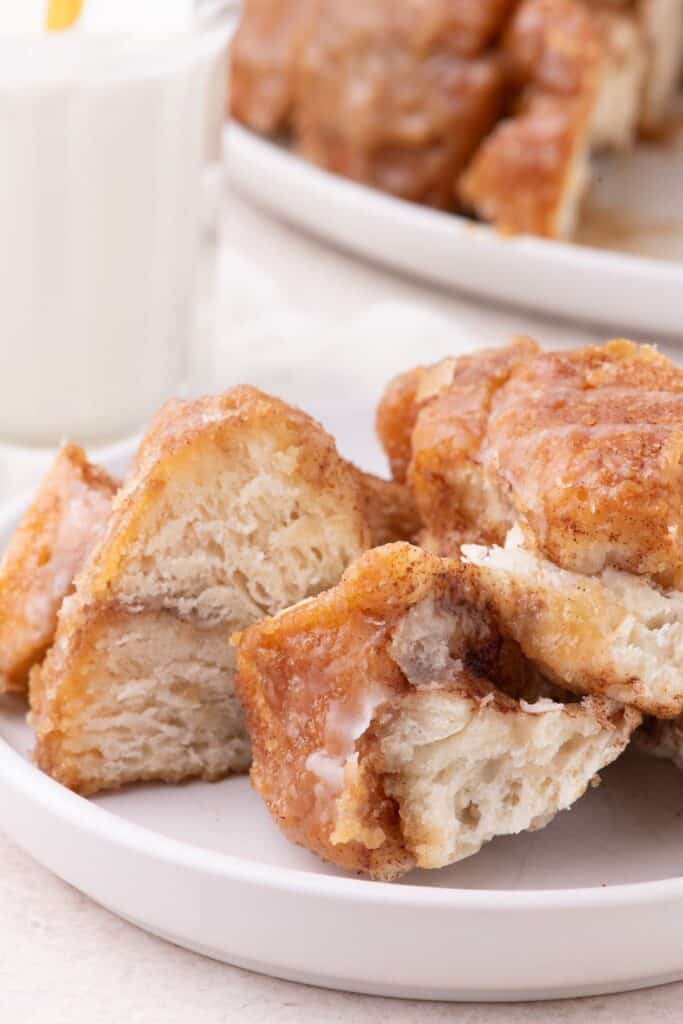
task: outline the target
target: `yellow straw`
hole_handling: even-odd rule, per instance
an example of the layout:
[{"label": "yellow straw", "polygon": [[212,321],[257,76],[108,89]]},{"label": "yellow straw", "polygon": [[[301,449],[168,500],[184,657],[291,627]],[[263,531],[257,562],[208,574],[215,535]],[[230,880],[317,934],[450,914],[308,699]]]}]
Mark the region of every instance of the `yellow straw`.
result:
[{"label": "yellow straw", "polygon": [[81,13],[83,0],[48,0],[48,6],[46,20],[46,27],[48,31],[57,31],[69,28],[78,18]]}]

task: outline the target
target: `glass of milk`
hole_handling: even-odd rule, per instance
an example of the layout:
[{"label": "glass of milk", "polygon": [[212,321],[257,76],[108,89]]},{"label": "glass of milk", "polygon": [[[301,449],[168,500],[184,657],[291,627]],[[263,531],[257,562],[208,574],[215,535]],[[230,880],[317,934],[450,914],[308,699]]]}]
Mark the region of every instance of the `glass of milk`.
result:
[{"label": "glass of milk", "polygon": [[[218,215],[217,188],[232,3],[196,3],[180,18],[182,4],[85,0],[80,21],[63,32],[3,31],[0,14],[0,441],[34,445],[51,445],[64,438],[95,444],[136,432],[163,401],[186,388],[197,323],[210,321],[206,308],[197,310],[198,299],[209,300],[204,274],[212,220]],[[143,12],[156,17],[136,22]],[[98,9],[111,17],[97,20]]]}]

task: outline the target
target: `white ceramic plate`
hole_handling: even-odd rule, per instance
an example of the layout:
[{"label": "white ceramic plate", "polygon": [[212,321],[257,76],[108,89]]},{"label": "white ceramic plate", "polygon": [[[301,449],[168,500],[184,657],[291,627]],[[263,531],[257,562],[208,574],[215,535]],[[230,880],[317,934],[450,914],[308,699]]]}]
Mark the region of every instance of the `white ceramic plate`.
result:
[{"label": "white ceramic plate", "polygon": [[[530,999],[617,991],[683,978],[683,775],[668,765],[630,753],[604,773],[604,783],[541,832],[493,841],[478,856],[440,872],[415,872],[398,884],[375,883],[344,875],[284,840],[244,777],[213,784],[194,783],[178,787],[143,786],[85,801],[34,769],[28,757],[32,741],[21,700],[0,700],[0,826],[42,864],[110,910],[169,940],[218,959],[285,978],[337,988],[382,995],[471,1000]],[[4,546],[25,502],[0,510],[0,548]],[[110,461],[108,467],[117,473],[124,467]]]},{"label": "white ceramic plate", "polygon": [[226,130],[227,171],[232,182],[241,192],[276,215],[366,258],[443,286],[569,318],[609,325],[613,332],[662,334],[683,340],[680,297],[683,292],[683,131],[675,144],[642,147],[625,158],[604,158],[596,168],[596,182],[581,238],[586,244],[566,244],[527,237],[506,238],[484,225],[401,201],[319,170],[284,148],[233,123]]}]

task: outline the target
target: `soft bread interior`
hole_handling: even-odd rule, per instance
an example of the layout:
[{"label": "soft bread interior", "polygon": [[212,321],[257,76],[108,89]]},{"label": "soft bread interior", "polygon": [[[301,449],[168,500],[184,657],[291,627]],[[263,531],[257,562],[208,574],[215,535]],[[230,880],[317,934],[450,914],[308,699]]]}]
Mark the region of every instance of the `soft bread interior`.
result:
[{"label": "soft bread interior", "polygon": [[673,717],[683,710],[683,594],[677,591],[662,592],[646,578],[608,568],[592,577],[561,569],[533,549],[524,547],[523,533],[517,527],[511,531],[504,547],[463,546],[463,556],[480,570],[480,581],[498,614],[501,628],[518,642],[525,654],[556,682],[580,693],[600,693],[659,717]]},{"label": "soft bread interior", "polygon": [[574,237],[579,220],[582,204],[589,190],[592,175],[590,161],[590,148],[586,139],[579,139],[576,144],[572,158],[568,164],[564,180],[564,186],[559,196],[556,210],[554,215],[552,236],[561,240],[568,240]]},{"label": "soft bread interior", "polygon": [[600,7],[597,13],[603,34],[605,54],[603,61],[603,70],[595,108],[592,118],[591,141],[593,148],[626,148],[633,144],[636,134],[644,85],[646,66],[646,51],[642,32],[634,12],[626,12]]},{"label": "soft bread interior", "polygon": [[597,778],[597,773],[623,750],[635,725],[633,713],[600,698],[587,698],[579,704],[564,705],[545,699],[529,704],[471,692],[466,686],[448,693],[425,693],[404,698],[400,710],[381,731],[380,747],[385,791],[398,803],[404,837],[421,868],[437,868],[473,855],[493,837],[543,828],[559,811],[570,807]]},{"label": "soft bread interior", "polygon": [[[249,768],[250,748],[238,703],[228,682],[234,669],[234,656],[221,626],[199,627],[164,610],[135,612],[102,610],[89,624],[87,646],[70,655],[69,675],[72,684],[82,684],[81,694],[53,695],[68,718],[68,726],[58,731],[48,731],[38,744],[38,761],[41,767],[83,794],[120,786],[127,782],[161,779],[172,783],[197,775],[210,780]],[[34,710],[36,725],[42,728],[40,704]]]},{"label": "soft bread interior", "polygon": [[649,57],[641,122],[645,133],[659,130],[670,110],[670,106],[678,87],[683,59],[683,0],[639,0],[638,5]]},{"label": "soft bread interior", "polygon": [[165,483],[162,498],[154,504],[127,548],[116,584],[118,598],[124,602],[142,602],[173,609],[202,623],[221,621],[237,629],[251,621],[277,611],[336,582],[346,566],[360,551],[358,526],[336,488],[317,485],[303,479],[300,472],[301,444],[283,445],[265,430],[248,432],[236,449],[226,452],[218,445],[208,447],[201,459],[184,459]]},{"label": "soft bread interior", "polygon": [[[481,636],[471,632],[478,619],[463,613],[463,606],[451,613],[428,598],[410,609],[395,631],[391,653],[414,690],[381,714],[375,728],[379,752],[372,764],[383,774],[383,788],[398,804],[404,840],[421,868],[436,868],[475,854],[492,837],[541,828],[559,811],[570,807],[596,779],[597,772],[622,752],[640,716],[600,697],[568,705],[545,697],[529,701],[504,694],[488,680],[473,674],[461,657],[453,657],[452,651],[463,652],[459,634],[466,634],[465,649],[482,651]],[[504,647],[494,653],[494,660],[507,655]]]},{"label": "soft bread interior", "polygon": [[434,868],[471,855],[494,836],[539,828],[581,795],[599,770],[621,753],[641,715],[601,696],[571,703],[544,696],[553,691],[528,664],[515,642],[502,638],[475,569],[453,559],[441,559],[404,543],[367,551],[332,590],[251,627],[239,638],[238,692],[246,711],[254,746],[253,781],[276,820],[292,838],[340,866],[391,879],[415,865]]}]

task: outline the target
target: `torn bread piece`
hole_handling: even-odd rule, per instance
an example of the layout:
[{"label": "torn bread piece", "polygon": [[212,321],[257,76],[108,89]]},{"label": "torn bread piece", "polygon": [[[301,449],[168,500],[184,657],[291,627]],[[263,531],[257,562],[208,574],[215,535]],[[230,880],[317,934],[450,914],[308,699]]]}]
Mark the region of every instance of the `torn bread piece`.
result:
[{"label": "torn bread piece", "polygon": [[[420,416],[428,442],[434,447],[454,444],[446,406],[453,404],[455,431],[464,433],[466,422],[470,425],[469,432],[476,441],[480,441],[486,431],[488,410],[494,393],[508,378],[517,364],[526,364],[542,351],[536,342],[527,337],[517,337],[503,347],[484,349],[457,357],[447,357],[435,364],[415,368],[398,375],[388,383],[378,407],[376,417],[376,433],[387,456],[394,479],[416,485],[411,470],[415,448],[422,450],[422,436],[418,436],[416,444],[413,436]],[[434,437],[430,436],[431,414],[423,413],[440,395],[453,395],[436,407],[437,418],[434,423]],[[467,443],[470,449],[475,441]]]},{"label": "torn bread piece", "polygon": [[525,365],[518,364],[493,399],[484,443],[479,454],[480,471],[500,500],[495,513],[504,536],[504,519],[522,520],[525,529],[550,560],[563,567],[591,574],[609,566],[642,575],[651,575],[666,588],[678,589],[683,581],[683,482],[678,467],[683,449],[683,371],[652,347],[619,339],[597,347],[580,348],[567,352],[542,353]]},{"label": "torn bread piece", "polygon": [[628,149],[635,143],[638,132],[648,64],[645,36],[637,14],[631,7],[600,2],[590,4],[601,33],[603,42],[603,57],[601,77],[591,125],[591,148],[595,150],[606,149]]},{"label": "torn bread piece", "polygon": [[217,397],[167,404],[142,442],[130,476],[119,494],[105,534],[78,578],[75,593],[64,603],[54,644],[44,663],[31,677],[32,723],[36,733],[36,760],[41,768],[69,787],[85,794],[139,780],[177,781],[195,776],[214,779],[249,766],[249,743],[233,689],[234,655],[228,644],[229,633],[336,583],[344,569],[369,543],[356,474],[338,455],[333,441],[312,418],[251,388],[241,386]]},{"label": "torn bread piece", "polygon": [[503,65],[496,51],[488,51],[485,44],[502,27],[513,4],[510,0],[480,0],[475,4],[445,3],[441,0],[425,0],[418,4],[397,3],[393,0],[365,0],[363,4],[321,0],[314,27],[307,39],[298,69],[294,121],[297,148],[302,155],[323,168],[405,199],[449,210],[456,204],[455,181],[500,113],[506,84]]},{"label": "torn bread piece", "polygon": [[366,553],[331,591],[251,627],[233,640],[239,645],[237,690],[245,710],[254,751],[252,780],[274,818],[291,839],[341,867],[385,879],[396,878],[414,866],[434,869],[474,854],[493,836],[540,828],[583,794],[599,770],[619,755],[641,718],[637,712],[597,696],[569,705],[545,699],[532,703],[506,695],[495,684],[496,665],[506,650],[485,601],[478,596],[476,572],[457,561],[441,560],[407,544],[394,544]]},{"label": "torn bread piece", "polygon": [[[100,467],[86,462],[80,449],[69,445],[59,455],[39,494],[15,533],[4,570],[0,569],[0,611],[6,610],[0,622],[0,662],[9,668],[3,677],[6,690],[26,691],[28,687],[28,670],[41,659],[53,641],[57,625],[57,613],[64,597],[73,590],[74,579],[106,523],[114,494],[119,485]],[[394,541],[411,539],[419,533],[421,525],[412,493],[407,486],[358,471],[351,467],[358,480],[364,517],[368,527],[370,547]]]},{"label": "torn bread piece", "polygon": [[68,444],[61,449],[14,533],[0,566],[0,692],[26,692],[29,670],[42,659],[54,636],[58,612],[65,597],[73,588],[74,577],[105,526],[118,484],[108,473],[89,462],[79,446]]},{"label": "torn bread piece", "polygon": [[412,436],[420,410],[432,398],[451,386],[456,368],[461,375],[468,360],[479,366],[481,352],[472,356],[448,357],[430,366],[421,366],[398,375],[389,382],[385,389],[376,413],[376,432],[387,457],[394,479],[402,483],[406,482],[412,458]]},{"label": "torn bread piece", "polygon": [[578,0],[523,0],[514,16],[502,44],[509,80],[516,97],[511,114],[500,122],[480,146],[457,187],[461,199],[469,209],[504,233],[526,233],[560,239],[571,238],[578,220],[581,202],[590,181],[589,159],[594,118],[603,76],[605,47],[600,28],[591,12]]},{"label": "torn bread piece", "polygon": [[393,478],[401,484],[406,482],[412,455],[412,434],[421,404],[418,395],[421,378],[426,368],[416,367],[393,378],[386,386],[376,413],[375,427],[377,436],[387,457]]},{"label": "torn bread piece", "polygon": [[301,48],[316,19],[317,0],[244,0],[241,6],[240,23],[231,43],[230,66],[230,112],[234,118],[256,131],[268,134],[283,130],[290,124],[294,106],[296,74]]},{"label": "torn bread piece", "polygon": [[516,517],[497,475],[490,471],[486,458],[490,417],[496,397],[516,370],[531,364],[542,351],[530,338],[518,338],[506,346],[484,350],[409,371],[390,382],[380,403],[377,414],[377,433],[396,477],[407,481],[415,496],[420,518],[433,542],[437,541],[435,553],[456,554],[460,543],[466,540],[493,542],[501,540]]},{"label": "torn bread piece", "polygon": [[672,718],[683,712],[683,592],[660,590],[646,578],[608,568],[590,577],[557,567],[536,550],[525,547],[521,529],[512,529],[504,547],[462,546],[463,558],[478,570],[481,587],[497,617],[499,628],[519,644],[524,654],[552,681],[577,693],[603,694],[657,717]]},{"label": "torn bread piece", "polygon": [[[607,48],[613,79],[606,87],[616,102],[611,106],[614,117],[613,128],[620,121],[626,107],[632,105],[631,91],[634,83],[636,58],[633,35],[634,28],[639,38],[641,80],[636,111],[636,125],[645,136],[658,134],[672,110],[672,104],[678,87],[683,58],[683,0],[583,0],[601,24],[607,27]],[[605,116],[601,123],[607,128],[608,122]],[[607,114],[606,103],[603,114]],[[628,21],[632,27],[626,28]]]},{"label": "torn bread piece", "polygon": [[683,479],[678,469],[683,451],[683,371],[651,347],[619,339],[600,346],[546,353],[524,338],[502,350],[487,350],[454,361],[440,390],[419,407],[410,438],[410,461],[407,476],[426,530],[449,551],[462,542],[502,544],[513,523],[520,522],[531,543],[558,566],[591,575],[608,566],[651,577],[666,589],[683,589]]},{"label": "torn bread piece", "polygon": [[647,68],[640,123],[642,132],[646,135],[658,135],[672,111],[672,104],[678,88],[683,64],[683,0],[637,0],[637,12],[644,36],[647,55]]},{"label": "torn bread piece", "polygon": [[506,347],[486,350],[443,364],[433,370],[419,392],[420,406],[411,437],[411,460],[407,476],[424,526],[433,536],[441,538],[445,547],[444,553],[456,554],[459,540],[489,541],[497,539],[500,521],[508,522],[512,515],[505,486],[496,478],[494,483],[485,470],[490,417],[496,398],[516,371],[532,362],[541,351],[534,341],[519,337]]}]

